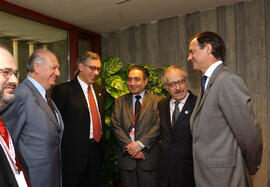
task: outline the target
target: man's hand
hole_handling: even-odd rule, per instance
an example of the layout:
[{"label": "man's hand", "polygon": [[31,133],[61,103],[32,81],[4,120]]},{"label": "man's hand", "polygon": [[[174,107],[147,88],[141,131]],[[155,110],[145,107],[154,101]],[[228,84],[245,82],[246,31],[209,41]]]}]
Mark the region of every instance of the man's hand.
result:
[{"label": "man's hand", "polygon": [[136,157],[131,157],[135,159],[140,159],[145,160],[145,156],[144,155],[141,151],[139,152],[134,156]]},{"label": "man's hand", "polygon": [[134,157],[140,152],[142,148],[138,142],[136,141],[134,142],[133,142],[126,146],[126,148],[128,152],[131,156],[132,158],[136,158]]}]

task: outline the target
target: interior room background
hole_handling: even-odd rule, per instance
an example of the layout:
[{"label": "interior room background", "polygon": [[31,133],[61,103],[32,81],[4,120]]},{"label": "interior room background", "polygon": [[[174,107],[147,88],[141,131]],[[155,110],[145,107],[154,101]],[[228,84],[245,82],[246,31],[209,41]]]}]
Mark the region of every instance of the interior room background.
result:
[{"label": "interior room background", "polygon": [[[151,64],[151,66],[161,67],[164,64],[173,65],[178,65],[186,69],[189,75],[189,89],[194,93],[198,95],[200,87],[201,74],[193,70],[191,64],[187,62],[188,48],[188,39],[197,32],[208,30],[219,33],[225,41],[227,49],[225,63],[239,74],[247,84],[252,97],[252,103],[254,110],[262,128],[264,147],[263,158],[260,170],[253,178],[255,187],[270,187],[269,177],[270,161],[269,155],[270,145],[270,130],[269,126],[270,116],[270,15],[270,4],[269,0],[253,0],[243,3],[239,3],[235,4],[185,15],[177,15],[174,17],[155,21],[138,25],[108,33],[101,33],[101,55],[102,61],[111,56],[119,57],[125,65],[130,62],[138,64]],[[46,47],[54,52],[59,59],[61,76],[57,81],[59,83],[66,81],[72,78],[69,74],[69,70],[68,37],[64,40],[58,41],[46,44]],[[18,41],[18,51],[19,55],[18,63],[21,74],[20,81],[24,79],[26,75],[26,63],[29,52],[29,44],[25,41]],[[78,53],[92,49],[89,41],[79,40]],[[9,48],[13,53],[13,41],[9,38],[0,36],[0,43],[6,44]],[[36,48],[45,47],[40,42],[33,47]]]}]

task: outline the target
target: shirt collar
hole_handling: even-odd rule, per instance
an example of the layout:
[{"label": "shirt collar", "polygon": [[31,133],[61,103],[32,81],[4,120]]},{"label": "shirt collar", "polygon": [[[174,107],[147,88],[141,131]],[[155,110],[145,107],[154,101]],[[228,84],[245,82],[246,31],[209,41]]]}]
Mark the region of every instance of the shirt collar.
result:
[{"label": "shirt collar", "polygon": [[[190,94],[188,91],[186,95],[181,101],[180,99],[180,103],[185,104],[185,103],[187,99]],[[176,100],[172,98],[171,97],[171,102],[170,100],[171,104],[174,104]]]},{"label": "shirt collar", "polygon": [[223,63],[223,62],[219,60],[220,61],[218,61],[214,63],[208,68],[204,74],[206,76],[207,76],[208,79],[211,77],[214,71],[219,65]]},{"label": "shirt collar", "polygon": [[47,98],[45,96],[46,94],[46,90],[40,83],[30,76],[27,76],[27,78],[36,88],[42,96],[43,98]]},{"label": "shirt collar", "polygon": [[[140,101],[141,100],[142,100],[145,94],[145,90],[139,94],[141,97]],[[136,98],[135,99],[136,95],[132,95],[133,100],[137,99]]]},{"label": "shirt collar", "polygon": [[79,76],[77,76],[77,79],[82,88],[84,92],[88,92],[88,86],[90,86],[92,89],[92,85],[90,85],[86,84],[85,82],[81,80]]}]

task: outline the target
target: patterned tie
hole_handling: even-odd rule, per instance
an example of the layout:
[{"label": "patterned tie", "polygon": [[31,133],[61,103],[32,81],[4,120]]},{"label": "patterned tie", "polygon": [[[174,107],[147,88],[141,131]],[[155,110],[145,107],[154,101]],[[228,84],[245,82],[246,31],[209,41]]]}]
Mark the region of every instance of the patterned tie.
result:
[{"label": "patterned tie", "polygon": [[99,142],[101,138],[101,128],[100,119],[96,103],[90,86],[88,88],[88,99],[90,107],[91,114],[92,118],[93,126],[93,139],[97,142]]},{"label": "patterned tie", "polygon": [[[0,134],[6,143],[6,144],[9,148],[9,134],[6,128],[4,123],[3,122],[1,118],[0,119]],[[18,168],[18,170],[23,172],[25,180],[28,186],[29,187],[31,187],[30,181],[29,180],[17,156],[16,154],[15,156],[16,164]]]},{"label": "patterned tie", "polygon": [[46,91],[46,95],[45,96],[47,100],[47,102],[55,117],[58,122],[56,115],[52,101],[52,100],[48,91]]},{"label": "patterned tie", "polygon": [[205,85],[207,78],[207,76],[203,75],[201,81],[201,98],[203,96],[205,89]]},{"label": "patterned tie", "polygon": [[180,101],[175,101],[174,104],[175,102],[175,106],[172,117],[172,122],[171,126],[172,128],[175,124],[178,117],[180,113],[179,106],[178,108]]},{"label": "patterned tie", "polygon": [[141,107],[141,102],[140,101],[141,97],[142,96],[138,95],[134,97],[136,98],[135,106],[135,124],[137,124],[139,118]]}]

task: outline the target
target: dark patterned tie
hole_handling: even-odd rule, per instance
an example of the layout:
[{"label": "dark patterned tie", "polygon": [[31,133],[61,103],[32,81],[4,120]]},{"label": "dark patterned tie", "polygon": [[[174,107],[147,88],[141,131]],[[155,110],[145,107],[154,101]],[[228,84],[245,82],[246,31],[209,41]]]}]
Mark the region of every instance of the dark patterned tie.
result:
[{"label": "dark patterned tie", "polygon": [[201,98],[203,96],[205,89],[205,85],[207,78],[207,76],[203,75],[201,81]]},{"label": "dark patterned tie", "polygon": [[56,115],[52,101],[52,100],[49,93],[46,91],[46,95],[45,96],[47,100],[47,102],[50,108],[55,116],[55,117],[58,122]]},{"label": "dark patterned tie", "polygon": [[172,117],[172,122],[171,126],[172,128],[175,124],[178,117],[180,113],[179,106],[180,101],[175,101],[174,104],[175,102],[175,106]]},{"label": "dark patterned tie", "polygon": [[135,124],[137,124],[139,118],[141,107],[141,102],[140,101],[141,97],[142,96],[138,95],[134,97],[136,98],[135,105]]}]

